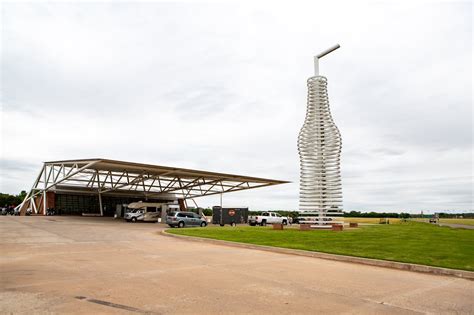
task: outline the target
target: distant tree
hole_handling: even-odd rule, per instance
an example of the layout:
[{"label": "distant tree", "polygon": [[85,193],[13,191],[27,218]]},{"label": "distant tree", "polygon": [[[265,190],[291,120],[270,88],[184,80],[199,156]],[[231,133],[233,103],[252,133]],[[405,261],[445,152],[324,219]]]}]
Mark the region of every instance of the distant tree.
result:
[{"label": "distant tree", "polygon": [[212,216],[213,212],[212,214],[212,209],[208,208],[206,208],[202,210],[204,215],[207,216]]},{"label": "distant tree", "polygon": [[347,217],[360,217],[361,215],[361,213],[357,211],[352,211],[348,212],[344,212],[344,216]]},{"label": "distant tree", "polygon": [[14,206],[18,205],[23,201],[26,196],[27,192],[23,190],[17,195],[13,195],[5,193],[0,193],[0,207],[8,206],[12,205]]},{"label": "distant tree", "polygon": [[23,202],[23,199],[26,197],[27,193],[25,190],[22,190],[18,196]]}]

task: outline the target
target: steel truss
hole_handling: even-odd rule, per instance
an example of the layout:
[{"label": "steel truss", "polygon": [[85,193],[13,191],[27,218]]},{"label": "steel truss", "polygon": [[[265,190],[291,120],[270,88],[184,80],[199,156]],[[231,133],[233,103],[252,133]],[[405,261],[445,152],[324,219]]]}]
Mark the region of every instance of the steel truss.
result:
[{"label": "steel truss", "polygon": [[47,192],[66,193],[94,193],[98,195],[100,202],[103,195],[124,194],[149,198],[154,198],[173,195],[177,199],[189,199],[279,184],[288,182],[242,176],[201,171],[132,163],[101,159],[88,160],[45,162],[31,189],[20,206],[23,215],[28,207],[35,213],[46,214],[47,204]]}]

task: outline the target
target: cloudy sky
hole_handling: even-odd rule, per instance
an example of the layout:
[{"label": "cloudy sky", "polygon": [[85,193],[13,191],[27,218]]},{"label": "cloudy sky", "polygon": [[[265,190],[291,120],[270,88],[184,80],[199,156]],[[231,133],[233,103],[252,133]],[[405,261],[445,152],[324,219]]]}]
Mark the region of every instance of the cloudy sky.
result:
[{"label": "cloudy sky", "polygon": [[[296,209],[298,204],[299,168],[296,140],[304,119],[306,103],[306,81],[313,73],[313,55],[338,42],[342,48],[321,60],[320,72],[328,78],[332,115],[343,137],[342,170],[345,209],[369,211],[472,210],[473,206],[472,17],[472,6],[469,2],[404,4],[377,2],[353,5],[296,5],[288,0],[287,5],[164,3],[55,3],[3,3],[1,14],[1,192],[14,193],[30,187],[43,161],[97,157],[289,180],[289,184],[224,195],[224,206],[249,206],[254,209]],[[200,206],[218,205],[218,197],[196,199]]]}]

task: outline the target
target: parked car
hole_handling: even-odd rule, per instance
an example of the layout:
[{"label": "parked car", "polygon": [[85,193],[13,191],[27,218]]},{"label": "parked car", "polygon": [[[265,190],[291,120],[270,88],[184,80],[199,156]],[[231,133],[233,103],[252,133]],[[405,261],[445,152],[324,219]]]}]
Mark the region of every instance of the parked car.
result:
[{"label": "parked car", "polygon": [[273,212],[264,212],[260,215],[256,216],[250,216],[248,222],[249,220],[249,225],[253,226],[258,225],[264,226],[267,224],[280,224],[287,225],[289,221],[288,217],[282,216],[280,214]]},{"label": "parked car", "polygon": [[182,228],[188,226],[195,226],[206,227],[207,223],[206,218],[201,216],[198,214],[191,212],[172,212],[167,215],[166,219],[166,223],[171,227],[177,227]]},{"label": "parked car", "polygon": [[13,206],[9,206],[2,208],[1,214],[4,215],[16,215],[15,212],[15,210]]}]

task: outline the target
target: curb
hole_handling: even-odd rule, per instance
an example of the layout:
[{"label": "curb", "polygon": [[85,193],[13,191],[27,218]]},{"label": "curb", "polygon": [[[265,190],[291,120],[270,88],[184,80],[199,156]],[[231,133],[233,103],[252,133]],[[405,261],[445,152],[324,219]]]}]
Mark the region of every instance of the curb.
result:
[{"label": "curb", "polygon": [[317,258],[344,262],[355,263],[374,266],[388,268],[438,275],[447,276],[451,276],[470,280],[474,280],[474,272],[461,270],[407,263],[358,257],[332,254],[302,250],[275,247],[242,243],[220,240],[206,238],[172,234],[165,232],[168,230],[164,230],[160,233],[165,236],[170,237],[197,242],[201,242],[219,245],[258,250],[284,254],[301,256]]}]

